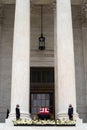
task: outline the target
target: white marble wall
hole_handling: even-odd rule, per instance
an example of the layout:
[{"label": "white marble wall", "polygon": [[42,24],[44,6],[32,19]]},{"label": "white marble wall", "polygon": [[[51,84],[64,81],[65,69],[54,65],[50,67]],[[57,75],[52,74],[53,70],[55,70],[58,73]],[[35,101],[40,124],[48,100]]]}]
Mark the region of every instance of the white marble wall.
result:
[{"label": "white marble wall", "polygon": [[[3,122],[6,116],[6,109],[9,108],[10,108],[10,102],[11,82],[11,78],[12,60],[12,56],[13,36],[14,18],[14,14],[15,6],[13,5],[4,5],[3,23],[2,24],[1,36],[2,36],[0,40],[0,122]],[[87,75],[87,71],[86,62],[87,64],[86,57],[86,48],[85,48],[87,45],[87,36],[83,37],[84,32],[86,35],[87,31],[87,26],[85,29],[82,25],[80,17],[81,10],[79,6],[73,6],[72,9],[73,19],[74,39],[75,59],[76,76],[76,80],[77,100],[77,106],[78,114],[79,112],[81,118],[83,118],[86,123],[87,121],[87,114],[86,110],[87,106],[87,99],[86,95],[87,91],[87,81],[86,83]],[[50,7],[46,6],[44,8],[44,13],[43,17],[44,21],[43,22],[44,30],[44,35],[46,38],[46,50],[42,51],[38,50],[38,44],[39,46],[38,38],[40,35],[40,7],[33,5],[32,4],[31,13],[31,66],[48,66],[46,67],[54,66],[54,40],[53,42],[54,36],[54,29],[53,10],[51,5]]]}]

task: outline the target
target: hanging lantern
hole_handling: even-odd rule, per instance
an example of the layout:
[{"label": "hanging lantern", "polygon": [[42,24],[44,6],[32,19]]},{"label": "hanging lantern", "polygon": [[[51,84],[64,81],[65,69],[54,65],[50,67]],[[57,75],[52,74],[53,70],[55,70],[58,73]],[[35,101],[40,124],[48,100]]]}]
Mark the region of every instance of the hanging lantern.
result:
[{"label": "hanging lantern", "polygon": [[39,38],[39,48],[40,50],[44,50],[45,48],[45,37],[43,35],[43,5],[41,5],[41,36]]}]

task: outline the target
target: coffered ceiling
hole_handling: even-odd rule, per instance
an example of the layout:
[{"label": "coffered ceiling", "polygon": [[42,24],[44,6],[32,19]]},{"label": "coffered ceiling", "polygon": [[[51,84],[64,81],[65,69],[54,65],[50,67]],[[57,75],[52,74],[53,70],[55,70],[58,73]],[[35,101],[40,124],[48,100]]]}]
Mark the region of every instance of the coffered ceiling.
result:
[{"label": "coffered ceiling", "polygon": [[[56,0],[31,0],[32,3],[37,4],[48,4],[53,2],[54,1]],[[0,0],[2,2],[6,4],[14,4],[16,0]],[[72,2],[72,4],[80,4],[82,0],[71,0]]]}]

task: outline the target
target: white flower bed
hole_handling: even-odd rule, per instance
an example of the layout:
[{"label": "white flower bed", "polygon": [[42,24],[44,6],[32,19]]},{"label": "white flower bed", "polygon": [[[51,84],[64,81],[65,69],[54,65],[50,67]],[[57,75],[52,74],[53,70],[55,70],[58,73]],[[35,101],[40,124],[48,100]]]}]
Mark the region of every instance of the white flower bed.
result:
[{"label": "white flower bed", "polygon": [[55,125],[53,126],[58,125],[76,125],[76,121],[72,120],[64,120],[66,119],[60,120],[30,120],[24,119],[26,120],[22,119],[19,119],[21,120],[17,120],[13,121],[13,124],[16,125],[38,125],[36,126],[41,125]]}]

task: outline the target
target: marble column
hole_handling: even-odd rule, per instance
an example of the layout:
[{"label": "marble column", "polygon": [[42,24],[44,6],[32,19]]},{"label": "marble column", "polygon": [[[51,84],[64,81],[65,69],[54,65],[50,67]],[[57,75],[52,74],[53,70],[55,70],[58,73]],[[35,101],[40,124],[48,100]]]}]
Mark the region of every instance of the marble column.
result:
[{"label": "marble column", "polygon": [[56,118],[68,118],[68,113],[67,115],[68,109],[69,103],[70,105],[71,103],[74,108],[74,115],[77,116],[76,111],[76,96],[75,79],[75,70],[74,55],[73,38],[72,24],[71,11],[71,0],[57,0],[56,7],[56,24],[57,24],[55,28],[56,31],[55,35],[56,39],[55,59],[55,93],[55,103],[56,114]]},{"label": "marble column", "polygon": [[57,71],[58,67],[57,69],[58,65],[56,64],[58,64],[57,59],[57,15],[56,4],[55,2],[53,8],[54,8],[53,12],[54,10],[54,59],[55,63],[54,61],[55,65],[54,64],[55,68],[54,66],[55,78],[55,118],[58,113],[58,75]]},{"label": "marble column", "polygon": [[30,108],[29,104],[30,98],[29,100],[30,94],[29,96],[30,92],[30,0],[16,0],[15,18],[14,28],[14,32],[13,49],[12,67],[12,78],[11,95],[11,107],[10,118],[15,118],[15,110],[16,104],[19,104],[20,108],[21,116],[21,118],[30,118],[29,109]]},{"label": "marble column", "polygon": [[[84,69],[85,77],[85,82],[86,86],[85,89],[86,87],[85,93],[86,93],[87,93],[87,1],[85,0],[83,0],[82,9],[82,15],[81,19],[82,27],[82,39],[83,43],[82,41],[83,45],[83,51],[84,63],[84,67],[85,71]],[[87,96],[86,97],[86,101],[85,106],[87,105]],[[87,94],[86,94],[84,95],[87,95]],[[84,86],[85,86],[85,85],[84,84]]]}]

